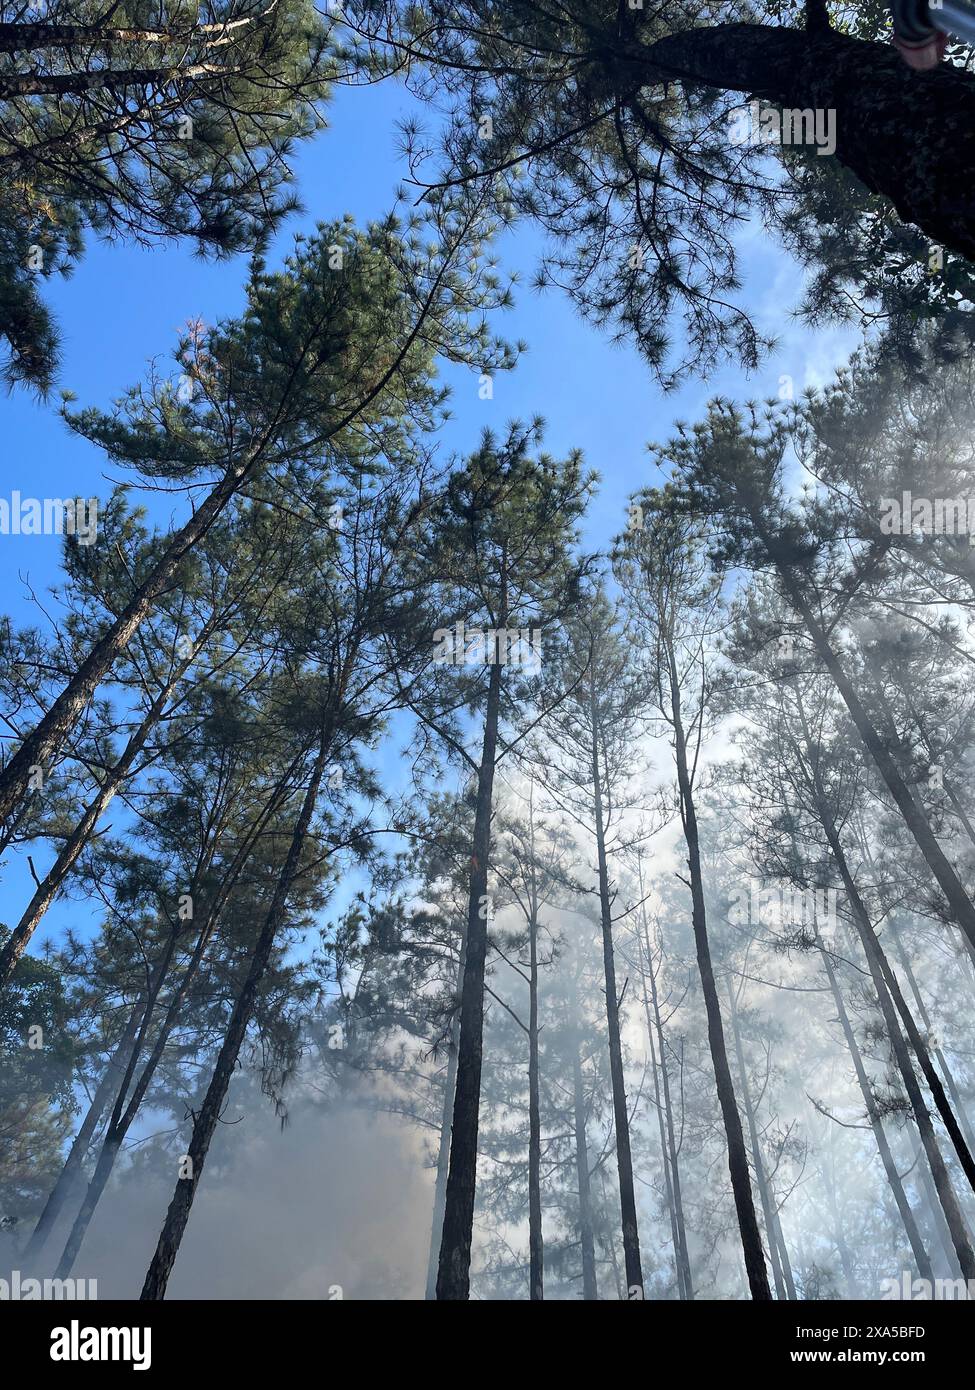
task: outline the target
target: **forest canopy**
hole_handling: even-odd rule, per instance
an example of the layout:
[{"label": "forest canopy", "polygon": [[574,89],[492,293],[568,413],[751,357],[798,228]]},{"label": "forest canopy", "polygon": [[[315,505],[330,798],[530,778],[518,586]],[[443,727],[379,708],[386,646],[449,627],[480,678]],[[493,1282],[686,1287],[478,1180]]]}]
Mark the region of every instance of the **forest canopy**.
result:
[{"label": "forest canopy", "polygon": [[971,49],[922,6],[914,51],[880,3],[653,4],[653,0],[379,0],[0,5],[0,314],[12,447],[0,531],[10,598],[0,628],[0,1277],[92,1282],[118,1298],[809,1302],[975,1295],[975,700],[974,84]]}]

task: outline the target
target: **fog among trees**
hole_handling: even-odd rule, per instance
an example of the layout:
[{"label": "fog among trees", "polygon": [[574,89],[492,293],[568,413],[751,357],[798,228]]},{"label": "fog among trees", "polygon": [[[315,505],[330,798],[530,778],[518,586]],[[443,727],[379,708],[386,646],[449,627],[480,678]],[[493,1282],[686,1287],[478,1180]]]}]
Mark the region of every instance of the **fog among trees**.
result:
[{"label": "fog among trees", "polygon": [[[975,417],[971,51],[953,38],[935,70],[915,72],[892,45],[882,5],[463,2],[116,4],[4,5],[0,37],[0,322],[7,386],[97,462],[98,497],[39,499],[22,439],[0,505],[0,539],[58,533],[56,571],[3,564],[10,608],[0,624],[0,1279],[96,1280],[102,1297],[537,1301],[880,1300],[916,1280],[975,1292]],[[99,401],[74,396],[57,280],[91,276],[92,246],[180,247],[239,267],[237,297],[214,323],[183,302],[170,311],[185,323]],[[645,383],[628,410],[645,448],[636,458],[550,442],[602,418],[601,391],[555,393],[513,419],[503,396],[533,346],[509,332],[515,306],[559,301],[583,318],[611,374],[625,352]],[[328,146],[330,100],[372,102],[392,89],[405,104],[385,214],[346,213],[343,187],[301,186],[303,150]],[[806,335],[842,329],[851,348],[815,382],[783,375],[770,395],[754,382],[796,320]],[[752,104],[832,113],[836,146],[731,139],[729,120]],[[756,239],[792,263],[794,295],[769,319],[745,272]],[[511,245],[533,260],[526,285]]]}]

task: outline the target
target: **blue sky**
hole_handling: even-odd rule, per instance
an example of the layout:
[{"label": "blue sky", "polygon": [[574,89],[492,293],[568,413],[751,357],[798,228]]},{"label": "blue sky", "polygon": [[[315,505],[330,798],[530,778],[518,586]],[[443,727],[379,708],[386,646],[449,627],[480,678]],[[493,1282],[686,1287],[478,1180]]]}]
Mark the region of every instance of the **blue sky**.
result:
[{"label": "blue sky", "polygon": [[[674,394],[663,396],[634,350],[614,346],[582,320],[560,291],[534,292],[528,286],[541,246],[533,229],[525,225],[506,237],[499,247],[504,265],[523,272],[514,310],[497,318],[496,331],[529,344],[516,372],[497,377],[492,402],[479,400],[476,375],[459,378],[447,443],[460,451],[474,446],[485,425],[500,429],[508,420],[542,414],[547,422],[546,449],[558,456],[577,446],[604,480],[585,529],[588,546],[604,545],[622,524],[627,495],[650,478],[646,442],[666,437],[674,418],[695,419],[711,394],[775,396],[783,373],[793,377],[797,389],[824,381],[856,344],[852,331],[811,332],[788,315],[799,297],[800,270],[754,226],[742,235],[743,300],[762,330],[780,336],[780,351],[750,380],[730,363],[706,382],[693,381]],[[46,287],[64,339],[60,386],[76,392],[79,405],[106,405],[141,376],[149,358],[167,359],[182,324],[194,317],[209,323],[242,307],[246,259],[217,264],[197,260],[185,245],[147,249],[92,241],[73,278]],[[406,171],[399,152],[395,120],[417,109],[408,94],[395,83],[339,92],[328,110],[329,127],[301,150],[295,164],[305,213],[292,220],[271,253],[272,264],[300,229],[350,212],[360,222],[388,211]],[[54,410],[19,390],[0,402],[3,473],[0,494],[45,497],[107,495],[113,473],[100,451],[70,434]],[[0,536],[3,609],[16,622],[37,621],[26,584],[42,598],[59,573],[60,542],[54,537]],[[4,876],[0,921],[15,921],[29,889],[26,864],[12,862]],[[62,903],[51,910],[34,948],[78,916],[78,907]],[[160,523],[169,519],[154,497],[152,514]],[[180,502],[166,502],[178,517]]]}]

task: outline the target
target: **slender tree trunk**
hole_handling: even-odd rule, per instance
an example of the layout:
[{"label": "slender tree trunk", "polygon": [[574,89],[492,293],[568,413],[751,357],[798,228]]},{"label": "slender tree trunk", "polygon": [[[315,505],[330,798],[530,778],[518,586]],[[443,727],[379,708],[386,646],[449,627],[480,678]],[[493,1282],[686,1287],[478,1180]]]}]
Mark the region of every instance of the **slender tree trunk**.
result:
[{"label": "slender tree trunk", "polygon": [[975,905],[968,896],[955,870],[942,850],[921,807],[900,772],[894,759],[880,736],[831,645],[825,631],[813,612],[791,567],[780,555],[779,548],[762,524],[756,522],[756,529],[776,567],[793,606],[802,618],[821,660],[828,671],[865,745],[880,773],[906,825],[945,896],[954,916],[970,942],[975,948]]},{"label": "slender tree trunk", "polygon": [[[429,1301],[435,1300],[440,1247],[442,1239],[451,1136],[451,1118],[455,1099],[459,1029],[459,1015],[456,1009],[451,1024],[450,1037],[444,1086],[444,1092],[430,1239],[425,1297]],[[464,948],[462,943],[455,988],[459,1000],[464,965]]]},{"label": "slender tree trunk", "polygon": [[877,1103],[845,1005],[829,952],[823,943],[818,941],[819,948],[839,1020],[850,1055],[887,1180],[913,1253],[919,1276],[930,1281],[934,1278],[930,1259],[921,1236],[888,1142]]},{"label": "slender tree trunk", "polygon": [[544,1297],[544,1257],[541,1196],[541,1143],[539,1059],[539,984],[538,951],[539,907],[535,842],[534,787],[532,783],[529,799],[528,821],[529,839],[528,931],[529,953],[529,1021],[528,1029],[529,1051],[529,1153],[528,1176],[529,1220],[529,1301],[542,1301]]},{"label": "slender tree trunk", "polygon": [[954,1278],[959,1274],[960,1269],[945,1216],[932,1181],[930,1168],[915,1130],[913,1135],[911,1147],[921,1200],[921,1210],[926,1213],[928,1227],[932,1240],[932,1248],[940,1252],[942,1270],[945,1277]]},{"label": "slender tree trunk", "polygon": [[153,970],[141,1015],[141,1023],[128,1055],[125,1071],[120,1083],[93,1173],[67,1239],[55,1272],[58,1278],[68,1278],[86,1234],[95,1210],[114,1167],[114,1163],[135,1110],[126,1103],[135,1069],[151,1025],[156,1003],[176,950],[177,932],[172,929],[165,950]]},{"label": "slender tree trunk", "polygon": [[832,1224],[830,1235],[839,1255],[846,1285],[847,1297],[852,1300],[858,1297],[859,1289],[853,1259],[842,1229],[842,1223],[836,1200],[834,1146],[833,1133],[834,1127],[831,1123],[828,1128],[830,1169],[828,1177],[824,1168],[823,1181],[829,1205]]},{"label": "slender tree trunk", "polygon": [[[654,1088],[653,1102],[657,1120],[661,1155],[661,1165],[664,1183],[664,1195],[669,1217],[679,1300],[685,1300],[687,1296],[684,1284],[683,1269],[677,1225],[675,1202],[671,1177],[664,1108],[654,1035],[651,1017],[649,995],[645,974],[642,976],[642,991]],[[643,948],[640,944],[641,974],[648,968],[643,962]]]},{"label": "slender tree trunk", "polygon": [[686,1235],[686,1225],[683,1205],[674,1108],[671,1096],[669,1068],[666,1059],[666,1049],[655,972],[650,955],[650,943],[645,911],[643,921],[645,948],[650,966],[650,980],[651,996],[660,1062],[670,1165],[677,1230],[679,1256],[682,1268],[682,1280],[686,1298],[693,1301],[694,1289]]},{"label": "slender tree trunk", "polygon": [[189,520],[173,536],[160,559],[108,630],[96,643],[51,707],[27,736],[0,774],[0,821],[9,815],[28,785],[33,769],[45,767],[52,755],[68,738],[102,679],[111,670],[158,599],[172,581],[183,558],[210,529],[243,481],[244,470],[227,473],[211,491]]},{"label": "slender tree trunk", "polygon": [[[895,918],[890,918],[890,930],[898,957],[915,1001],[922,1026],[930,1037],[934,1032],[931,1019],[922,996]],[[956,1114],[970,1152],[975,1148],[975,1144],[967,1111],[951,1069],[942,1048],[938,1045],[934,1052],[953,1103]]]},{"label": "slender tree trunk", "polygon": [[777,1299],[784,1300],[787,1295],[775,1230],[774,1213],[774,1197],[769,1189],[754,1110],[751,1100],[733,987],[729,976],[727,983],[729,1010],[739,1076],[739,1086],[747,1123],[757,1184],[764,1217],[769,1254]]},{"label": "slender tree trunk", "polygon": [[[906,1032],[943,1123],[951,1139],[963,1171],[971,1187],[975,1192],[975,1162],[964,1113],[951,1072],[940,1048],[935,1052],[952,1096],[954,1107],[946,1093],[940,1076],[932,1061],[927,1041],[923,1039],[878,935],[874,932],[878,956],[890,994],[903,1022]],[[890,930],[901,964],[907,976],[925,1028],[930,1036],[931,1024],[901,940],[895,918],[890,918]],[[873,865],[873,858],[868,846],[860,835],[862,848],[868,864]]]},{"label": "slender tree trunk", "polygon": [[749,1287],[753,1300],[772,1300],[772,1295],[752,1191],[747,1154],[728,1057],[708,935],[698,830],[681,707],[680,689],[673,657],[669,652],[671,705],[682,824],[688,855],[692,901],[692,920],[698,965],[708,1024],[708,1036],[717,1092],[727,1140],[729,1169]]},{"label": "slender tree trunk", "polygon": [[223,1107],[241,1048],[285,913],[290,892],[299,871],[301,858],[313,815],[331,744],[332,720],[324,728],[304,799],[294,828],[287,856],[252,956],[246,980],[235,1003],[228,1027],[202,1107],[196,1119],[187,1155],[188,1174],[178,1180],[141,1293],[141,1302],[163,1299],[202,1173],[209,1147]]},{"label": "slender tree trunk", "polygon": [[467,944],[462,990],[456,1088],[451,1128],[451,1145],[437,1286],[437,1300],[466,1300],[469,1296],[470,1266],[475,1196],[483,1038],[484,994],[488,931],[488,868],[501,691],[501,665],[496,661],[491,665],[477,790],[468,911]]},{"label": "slender tree trunk", "polygon": [[791,1259],[782,1226],[780,1212],[773,1199],[772,1212],[773,1236],[777,1243],[782,1271],[785,1282],[788,1300],[796,1301],[798,1297],[792,1267]]},{"label": "slender tree trunk", "polygon": [[17,926],[0,952],[0,991],[4,988],[36,929],[92,835],[99,820],[128,774],[153,729],[161,717],[176,687],[190,664],[183,662],[153,702],[139,726],[130,737],[120,758],[111,769],[65,842],[52,867],[41,881]]},{"label": "slender tree trunk", "polygon": [[133,1090],[129,1089],[155,1004],[176,944],[175,935],[152,992],[140,1034],[133,1047],[93,1175],[67,1241],[58,1266],[58,1277],[66,1278],[70,1273],[125,1138],[137,1115],[182,1011],[183,1003],[197,975],[227,902],[263,831],[280,805],[291,777],[297,769],[300,757],[292,761],[239,846],[225,873],[198,933],[193,953],[171,997],[148,1058]]},{"label": "slender tree trunk", "polygon": [[538,971],[537,948],[537,918],[534,910],[529,925],[530,975],[529,1037],[529,1196],[530,1301],[542,1301],[544,1296],[544,1264],[540,1183],[541,1143],[539,1079]]},{"label": "slender tree trunk", "polygon": [[594,674],[590,674],[593,808],[596,842],[607,1021],[621,1211],[623,1249],[628,1299],[643,1299],[644,1291],[630,1142],[629,1121],[625,1085],[612,927],[611,900],[605,838]]},{"label": "slender tree trunk", "polygon": [[81,1182],[83,1165],[95,1133],[109,1103],[120,1084],[144,1009],[144,999],[140,998],[131,1009],[125,1028],[113,1054],[106,1066],[84,1119],[73,1141],[67,1158],[38,1220],[24,1253],[25,1262],[32,1262],[39,1257],[64,1206]]},{"label": "slender tree trunk", "polygon": [[[649,953],[650,949],[645,910],[641,908],[643,937],[637,937],[641,966],[643,1000],[654,1082],[654,1102],[657,1116],[665,1194],[670,1220],[679,1299],[687,1300],[693,1296],[687,1277],[686,1256],[678,1214],[678,1191],[673,1180],[676,1173],[672,1121],[669,1100],[669,1087],[666,1082],[666,1062],[662,1054],[663,1042],[660,1030],[656,1029],[651,1010],[651,998],[646,981],[654,978],[654,968]],[[665,1083],[661,1085],[661,1072]],[[658,1050],[661,1054],[658,1063]],[[641,877],[641,896],[643,890]],[[654,980],[654,999],[656,994]]]},{"label": "slender tree trunk", "polygon": [[581,1256],[583,1301],[594,1301],[598,1299],[589,1161],[586,1127],[586,1103],[582,1066],[582,1039],[578,1019],[578,1004],[573,977],[572,1054],[573,1080],[573,1115],[577,1186],[579,1206],[579,1227]]},{"label": "slender tree trunk", "polygon": [[876,944],[877,960],[892,1000],[904,1024],[904,1028],[936,1106],[954,1147],[964,1173],[971,1187],[975,1192],[975,1162],[937,1071],[932,1062],[928,1048],[918,1029],[911,1010],[905,999],[881,944],[871,926],[870,930]]},{"label": "slender tree trunk", "polygon": [[975,1278],[975,1256],[965,1224],[913,1067],[910,1056],[884,976],[882,955],[866,910],[851,872],[832,815],[824,798],[818,773],[815,773],[819,816],[848,898],[854,923],[866,958],[896,1060],[918,1128],[932,1176],[964,1278]]}]

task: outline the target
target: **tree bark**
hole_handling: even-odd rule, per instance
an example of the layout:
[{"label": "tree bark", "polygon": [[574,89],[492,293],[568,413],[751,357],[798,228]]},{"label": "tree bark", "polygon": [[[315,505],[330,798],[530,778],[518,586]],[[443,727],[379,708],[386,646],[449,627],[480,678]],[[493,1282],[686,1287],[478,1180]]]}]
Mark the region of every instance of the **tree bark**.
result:
[{"label": "tree bark", "polygon": [[743,1048],[740,1033],[734,988],[729,976],[727,983],[729,1010],[737,1062],[742,1100],[749,1132],[755,1174],[765,1222],[766,1234],[776,1293],[776,1297],[781,1300],[795,1296],[794,1286],[790,1296],[784,1273],[776,1229],[775,1199],[768,1182],[754,1109],[752,1105]]},{"label": "tree bark", "polygon": [[[922,1025],[929,1036],[933,1034],[932,1022],[920,991],[919,986],[901,937],[900,930],[895,917],[890,918],[890,928],[896,951],[916,1004]],[[942,1049],[939,1045],[933,1051],[939,1065],[954,1106],[958,1121],[962,1129],[969,1151],[975,1150],[975,1141],[973,1137],[967,1111],[953,1074]]]},{"label": "tree bark", "polygon": [[628,1299],[643,1299],[644,1291],[630,1142],[629,1123],[623,1063],[612,925],[611,901],[606,850],[594,673],[590,672],[590,707],[591,711],[593,807],[596,843],[607,1021],[621,1211],[622,1236]]},{"label": "tree bark", "polygon": [[[451,1118],[455,1100],[459,1030],[459,1018],[455,1012],[451,1025],[451,1032],[444,1085],[444,1092],[430,1239],[425,1297],[429,1301],[435,1300],[440,1247],[442,1239],[451,1136]],[[456,992],[459,997],[463,977],[464,961],[464,951],[462,947],[457,973]]]},{"label": "tree bark", "polygon": [[746,1147],[728,1057],[709,941],[701,864],[698,826],[688,762],[679,683],[672,652],[668,652],[671,706],[682,823],[688,856],[692,902],[692,921],[698,965],[707,1018],[709,1046],[728,1147],[728,1163],[747,1277],[752,1299],[772,1301],[764,1250],[754,1204]]},{"label": "tree bark", "polygon": [[530,1301],[542,1301],[544,1296],[544,1266],[540,1183],[541,1145],[539,1083],[538,1010],[537,925],[533,918],[530,928],[530,966],[531,988],[529,1020],[529,1194]]},{"label": "tree bark", "polygon": [[811,33],[796,29],[737,23],[690,28],[633,50],[620,64],[619,84],[628,90],[668,80],[680,80],[730,92],[740,92],[787,108],[835,110],[836,158],[871,191],[889,199],[903,222],[914,223],[933,240],[975,261],[975,81],[970,74],[944,62],[932,72],[913,72],[890,45],[859,40],[833,30]]},{"label": "tree bark", "polygon": [[590,1179],[590,1157],[586,1135],[586,1091],[583,1086],[583,1043],[577,1021],[574,1025],[572,1052],[572,1100],[574,1139],[576,1143],[576,1186],[579,1193],[579,1242],[583,1259],[583,1301],[595,1302],[599,1296],[595,1273],[595,1237],[593,1231],[593,1190]]},{"label": "tree bark", "polygon": [[462,1301],[468,1299],[475,1195],[483,1039],[484,993],[488,929],[488,868],[501,691],[501,665],[496,661],[491,665],[477,790],[468,911],[467,944],[462,991],[456,1089],[451,1128],[451,1147],[437,1285],[437,1299]]},{"label": "tree bark", "polygon": [[887,1180],[913,1253],[919,1276],[930,1281],[934,1278],[932,1267],[886,1136],[876,1100],[845,1005],[829,952],[823,943],[818,941],[819,948],[841,1027],[848,1048]]}]

